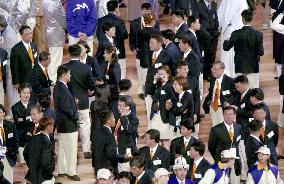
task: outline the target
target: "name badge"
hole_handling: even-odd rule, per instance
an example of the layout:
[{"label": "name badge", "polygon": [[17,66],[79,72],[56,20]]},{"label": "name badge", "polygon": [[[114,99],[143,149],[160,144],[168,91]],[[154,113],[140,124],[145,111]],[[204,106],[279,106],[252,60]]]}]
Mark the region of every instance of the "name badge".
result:
[{"label": "name badge", "polygon": [[250,122],[255,119],[253,118],[249,118],[249,122]]},{"label": "name badge", "polygon": [[274,132],[272,131],[267,135],[268,137],[269,138],[270,138],[274,136]]},{"label": "name badge", "polygon": [[164,90],[161,90],[161,95],[165,95],[166,94]]},{"label": "name badge", "polygon": [[190,89],[186,91],[189,92],[191,94],[192,94],[192,90]]},{"label": "name badge", "polygon": [[190,156],[190,151],[187,151],[187,156]]},{"label": "name badge", "polygon": [[225,97],[225,95],[229,95],[230,93],[230,91],[228,90],[224,91],[222,91],[222,93]]},{"label": "name badge", "polygon": [[34,55],[34,58],[38,57],[37,56],[37,51]]},{"label": "name badge", "polygon": [[109,79],[109,75],[105,75],[105,77],[108,81]]},{"label": "name badge", "polygon": [[121,125],[120,129],[121,127],[121,130],[124,130],[123,126]]},{"label": "name badge", "polygon": [[181,107],[182,105],[182,103],[178,102],[177,105],[177,107]]},{"label": "name badge", "polygon": [[196,178],[202,178],[202,174],[199,174],[195,173],[194,176]]},{"label": "name badge", "polygon": [[155,66],[156,69],[162,66],[162,64],[160,63],[156,63]]},{"label": "name badge", "polygon": [[245,108],[245,104],[244,102],[241,106],[241,108]]},{"label": "name badge", "polygon": [[8,138],[13,138],[13,133],[9,133],[8,136]]},{"label": "name badge", "polygon": [[32,121],[32,120],[31,116],[27,116],[26,119],[27,120]]},{"label": "name badge", "polygon": [[241,139],[241,135],[240,135],[236,138],[236,142],[237,142]]},{"label": "name badge", "polygon": [[160,165],[161,164],[161,160],[154,160],[153,163],[153,165]]},{"label": "name badge", "polygon": [[178,38],[175,38],[175,42],[179,42]]}]

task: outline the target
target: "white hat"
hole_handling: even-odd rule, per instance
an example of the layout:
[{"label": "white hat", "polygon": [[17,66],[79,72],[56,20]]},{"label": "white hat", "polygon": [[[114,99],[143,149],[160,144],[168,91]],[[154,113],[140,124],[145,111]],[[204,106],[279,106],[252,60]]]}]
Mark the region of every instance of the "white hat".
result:
[{"label": "white hat", "polygon": [[103,179],[108,180],[110,178],[111,174],[111,173],[108,169],[102,168],[104,169],[99,169],[97,173],[97,179]]},{"label": "white hat", "polygon": [[223,150],[221,153],[221,158],[231,158],[238,159],[240,158],[236,156],[236,149],[234,148],[232,148],[228,150]]},{"label": "white hat", "polygon": [[164,168],[160,168],[156,170],[154,174],[155,178],[157,178],[157,179],[161,177],[162,176],[167,176],[171,173],[167,171],[168,170]]},{"label": "white hat", "polygon": [[261,147],[260,147],[256,153],[264,153],[262,154],[270,155],[270,149],[268,147],[264,146],[263,146]]},{"label": "white hat", "polygon": [[177,157],[175,160],[175,164],[173,165],[173,169],[176,170],[181,168],[185,168],[185,169],[189,170],[189,164],[187,164],[187,162],[185,158],[181,156]]}]

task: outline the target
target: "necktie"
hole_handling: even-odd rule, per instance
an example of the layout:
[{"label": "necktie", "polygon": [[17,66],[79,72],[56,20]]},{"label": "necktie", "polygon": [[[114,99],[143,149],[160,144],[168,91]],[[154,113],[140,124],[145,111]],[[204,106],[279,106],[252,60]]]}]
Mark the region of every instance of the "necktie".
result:
[{"label": "necktie", "polygon": [[153,160],[154,154],[153,150],[150,150],[150,159]]},{"label": "necktie", "polygon": [[263,142],[265,138],[265,130],[263,126],[261,129],[261,135]]},{"label": "necktie", "polygon": [[135,184],[138,184],[138,177],[136,177]]},{"label": "necktie", "polygon": [[211,3],[209,3],[208,6],[208,10],[211,11]]},{"label": "necktie", "polygon": [[218,80],[216,80],[215,94],[213,104],[213,110],[216,112],[218,109],[218,101],[220,94],[220,85]]},{"label": "necktie", "polygon": [[194,161],[192,171],[192,177],[193,179],[196,171],[196,165]]},{"label": "necktie", "polygon": [[29,46],[28,51],[28,53],[32,63],[32,66],[34,66],[34,59],[31,46]]},{"label": "necktie", "polygon": [[241,102],[244,96],[242,93],[241,98]]},{"label": "necktie", "polygon": [[185,152],[187,149],[188,142],[184,142],[184,146]]},{"label": "necktie", "polygon": [[141,20],[141,30],[144,29],[145,25],[145,24],[144,20]]},{"label": "necktie", "polygon": [[3,127],[0,127],[0,131],[2,139],[2,145],[5,145],[6,139],[5,135],[5,131]]},{"label": "necktie", "polygon": [[121,122],[122,121],[118,120],[117,124],[116,124],[114,132],[116,142],[118,145],[118,140],[117,139],[118,135],[118,131],[121,126]]},{"label": "necktie", "polygon": [[152,60],[152,64],[155,64],[157,58],[156,57],[156,52],[154,52],[153,55]]},{"label": "necktie", "polygon": [[46,66],[44,72],[46,79],[48,79],[48,68]]},{"label": "necktie", "polygon": [[234,135],[232,129],[233,131],[232,126],[230,126],[229,133],[230,138],[232,143],[233,143],[233,139]]}]

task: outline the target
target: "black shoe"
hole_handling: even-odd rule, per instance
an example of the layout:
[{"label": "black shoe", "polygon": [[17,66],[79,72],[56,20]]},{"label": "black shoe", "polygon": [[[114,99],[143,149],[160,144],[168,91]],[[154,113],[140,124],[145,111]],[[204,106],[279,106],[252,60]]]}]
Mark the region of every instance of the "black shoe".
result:
[{"label": "black shoe", "polygon": [[144,94],[140,94],[138,95],[140,99],[144,100],[145,98]]},{"label": "black shoe", "polygon": [[58,177],[63,177],[67,176],[67,174],[58,174]]},{"label": "black shoe", "polygon": [[79,177],[76,175],[71,176],[67,175],[67,178],[74,181],[80,181],[80,177]]},{"label": "black shoe", "polygon": [[87,159],[91,159],[92,157],[90,152],[84,152],[84,158]]}]

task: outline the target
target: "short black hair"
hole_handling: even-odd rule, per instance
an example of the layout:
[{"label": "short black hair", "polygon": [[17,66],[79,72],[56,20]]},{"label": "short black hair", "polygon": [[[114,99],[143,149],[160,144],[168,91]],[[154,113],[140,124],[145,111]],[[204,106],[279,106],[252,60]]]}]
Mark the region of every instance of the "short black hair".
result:
[{"label": "short black hair", "polygon": [[166,30],[161,31],[162,35],[165,39],[169,39],[170,41],[174,41],[175,35],[174,31],[170,29],[166,29]]},{"label": "short black hair", "polygon": [[185,61],[181,60],[178,60],[177,63],[177,68],[181,68],[183,66],[188,66],[188,65]]},{"label": "short black hair", "polygon": [[199,20],[199,17],[195,15],[192,15],[188,17],[187,22],[188,27],[191,27],[191,24],[194,23],[198,18]]},{"label": "short black hair", "polygon": [[39,59],[40,63],[42,61],[47,61],[50,55],[51,54],[46,51],[42,51],[39,55]]},{"label": "short black hair", "polygon": [[38,102],[41,106],[41,107],[45,109],[45,108],[49,108],[50,107],[51,99],[50,95],[48,93],[44,92],[43,92],[37,95],[37,97]]},{"label": "short black hair", "polygon": [[60,65],[57,70],[57,79],[61,79],[59,78],[63,76],[62,75],[67,73],[71,70],[65,65]]},{"label": "short black hair", "polygon": [[128,79],[123,79],[121,80],[120,80],[118,84],[120,92],[121,91],[128,91],[132,86],[132,82]]},{"label": "short black hair", "polygon": [[6,112],[5,108],[3,104],[0,104],[0,108],[5,114]]},{"label": "short black hair", "polygon": [[200,156],[203,156],[205,152],[205,144],[202,142],[198,140],[192,144],[191,147],[193,147],[195,151],[196,150],[198,153],[199,151]]},{"label": "short black hair", "polygon": [[83,46],[85,46],[83,47],[87,49],[86,53],[89,53],[91,51],[90,47],[86,41],[81,40],[76,43]]},{"label": "short black hair", "polygon": [[115,27],[115,24],[111,22],[105,22],[102,26],[102,31],[105,33],[111,29],[111,28]]},{"label": "short black hair", "polygon": [[124,102],[126,107],[129,107],[133,105],[133,100],[131,96],[127,95],[122,95],[120,96],[119,97],[119,101],[120,101]]},{"label": "short black hair", "polygon": [[263,125],[261,121],[257,120],[252,120],[252,121],[248,123],[249,130],[253,132],[259,131],[262,127]]},{"label": "short black hair", "polygon": [[183,120],[180,124],[180,125],[185,127],[189,130],[192,130],[192,132],[195,132],[194,124],[192,119],[188,118],[189,119]]},{"label": "short black hair", "polygon": [[249,83],[248,79],[246,75],[241,75],[237,77],[236,77],[234,81],[235,83],[248,84],[249,84]]},{"label": "short black hair", "polygon": [[130,164],[130,167],[134,167],[135,166],[139,168],[140,168],[144,167],[145,170],[145,162],[145,161],[143,157],[139,155],[135,156],[131,159],[131,160],[129,164]]},{"label": "short black hair", "polygon": [[234,107],[230,105],[229,105],[225,107],[224,108],[223,113],[225,113],[225,111],[233,110],[234,114],[236,114],[236,110],[235,107]]},{"label": "short black hair", "polygon": [[119,179],[128,178],[126,179],[131,180],[131,174],[129,172],[123,171],[119,173],[118,177]]},{"label": "short black hair", "polygon": [[160,132],[158,130],[154,129],[149,129],[151,130],[147,130],[145,134],[148,134],[150,137],[150,139],[154,139],[156,143],[159,143],[160,141]]},{"label": "short black hair", "polygon": [[70,45],[68,49],[70,56],[77,57],[79,57],[81,53],[82,49],[78,44],[72,44],[74,45]]},{"label": "short black hair", "polygon": [[6,16],[0,15],[0,27],[5,28],[6,28],[8,24],[7,25],[7,21],[5,17]]},{"label": "short black hair", "polygon": [[147,10],[151,10],[151,4],[149,3],[143,3],[141,6],[141,10],[146,9]]},{"label": "short black hair", "polygon": [[32,105],[30,109],[30,110],[35,109],[36,109],[38,113],[44,112],[42,110],[42,106],[41,108],[40,104],[36,103],[37,104]]},{"label": "short black hair", "polygon": [[170,14],[172,15],[176,15],[174,16],[181,17],[183,20],[185,16],[185,11],[181,9],[177,9],[175,10]]},{"label": "short black hair", "polygon": [[24,30],[29,29],[31,30],[30,26],[26,25],[22,25],[19,30],[20,35],[23,35],[24,31]]},{"label": "short black hair", "polygon": [[150,38],[153,39],[155,39],[157,42],[162,43],[163,39],[162,41],[162,38],[161,34],[153,34],[153,36],[152,34]]},{"label": "short black hair", "polygon": [[103,124],[104,124],[113,116],[113,112],[109,110],[104,110],[106,111],[102,111],[100,114],[100,119],[102,123]]},{"label": "short black hair", "polygon": [[263,103],[259,103],[255,105],[253,105],[252,110],[253,113],[257,110],[263,109],[265,112],[264,105]]},{"label": "short black hair", "polygon": [[249,9],[244,10],[241,14],[242,18],[247,22],[251,22],[253,18],[253,11]]},{"label": "short black hair", "polygon": [[190,46],[192,46],[192,42],[190,37],[188,36],[184,36],[186,35],[182,36],[178,39],[181,40],[183,44],[187,44],[186,43]]},{"label": "short black hair", "polygon": [[20,84],[18,89],[18,93],[22,93],[20,92],[27,88],[30,90],[30,93],[32,89],[30,84],[28,83],[23,83],[21,84]]},{"label": "short black hair", "polygon": [[258,88],[254,88],[251,90],[251,94],[250,92],[251,97],[255,97],[257,99],[261,101],[264,100],[264,94],[262,90],[263,89]]},{"label": "short black hair", "polygon": [[110,13],[111,12],[115,11],[116,8],[118,8],[119,4],[117,0],[111,0],[107,2],[107,9]]}]

